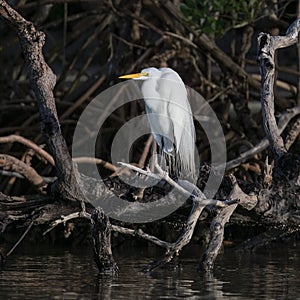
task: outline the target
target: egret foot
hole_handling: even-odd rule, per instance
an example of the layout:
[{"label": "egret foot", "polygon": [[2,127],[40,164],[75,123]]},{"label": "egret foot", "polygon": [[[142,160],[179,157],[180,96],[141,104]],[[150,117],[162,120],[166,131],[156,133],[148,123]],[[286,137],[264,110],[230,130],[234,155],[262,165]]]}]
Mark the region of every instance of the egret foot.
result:
[{"label": "egret foot", "polygon": [[133,197],[135,201],[138,201],[143,199],[145,188],[140,188],[132,194]]}]

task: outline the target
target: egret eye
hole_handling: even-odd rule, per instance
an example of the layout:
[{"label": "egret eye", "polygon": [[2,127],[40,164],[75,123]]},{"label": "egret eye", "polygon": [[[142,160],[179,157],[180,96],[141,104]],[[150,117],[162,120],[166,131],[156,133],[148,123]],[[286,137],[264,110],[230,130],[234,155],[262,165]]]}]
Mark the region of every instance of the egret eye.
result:
[{"label": "egret eye", "polygon": [[144,76],[148,77],[149,75],[149,73],[147,72],[143,72],[141,73],[143,77]]}]

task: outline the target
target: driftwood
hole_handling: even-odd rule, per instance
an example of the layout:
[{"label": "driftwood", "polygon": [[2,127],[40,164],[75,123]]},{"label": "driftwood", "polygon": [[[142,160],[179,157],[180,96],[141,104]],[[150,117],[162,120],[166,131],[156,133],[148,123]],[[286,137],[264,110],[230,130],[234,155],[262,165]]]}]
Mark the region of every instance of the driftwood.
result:
[{"label": "driftwood", "polygon": [[[45,40],[45,35],[8,5],[5,1],[0,0],[0,14],[16,29],[24,55],[31,86],[37,100],[41,122],[41,131],[46,140],[49,153],[43,150],[34,143],[14,135],[0,139],[0,143],[19,142],[34,150],[36,154],[55,166],[56,178],[47,180],[26,164],[5,154],[0,154],[0,166],[7,172],[14,172],[26,178],[40,190],[40,194],[32,196],[10,197],[0,193],[0,233],[5,234],[17,221],[24,229],[21,236],[12,247],[0,246],[1,261],[11,254],[34,226],[49,225],[43,234],[46,234],[60,224],[65,224],[71,220],[84,218],[91,222],[94,258],[100,272],[117,272],[117,267],[111,247],[111,231],[142,238],[165,249],[164,255],[147,266],[145,270],[150,271],[171,261],[191,240],[196,225],[205,208],[213,208],[214,214],[211,224],[209,242],[200,262],[200,270],[211,271],[216,258],[220,251],[224,237],[225,227],[238,206],[254,212],[265,224],[286,226],[296,231],[300,224],[299,209],[299,158],[289,154],[288,150],[299,135],[299,119],[295,120],[285,142],[281,135],[291,120],[300,113],[298,106],[281,115],[276,124],[274,105],[274,54],[276,49],[287,46],[297,41],[300,21],[295,21],[288,30],[286,36],[277,37],[262,33],[259,38],[258,57],[261,66],[262,88],[261,92],[262,108],[266,137],[252,149],[242,154],[236,159],[229,162],[227,169],[235,168],[256,154],[260,153],[271,144],[276,164],[270,164],[266,161],[262,184],[256,189],[248,187],[247,192],[240,188],[235,176],[229,175],[231,183],[231,191],[224,200],[206,199],[199,188],[180,180],[174,181],[157,166],[158,174],[131,166],[127,167],[145,175],[145,181],[152,177],[159,178],[164,183],[163,188],[170,189],[170,186],[179,193],[185,195],[192,206],[180,236],[173,242],[166,242],[140,229],[127,228],[111,220],[99,209],[90,204],[81,191],[89,184],[93,186],[93,191],[109,202],[114,196],[113,192],[106,190],[96,181],[79,173],[68,151],[67,144],[62,134],[60,123],[57,114],[53,91],[56,83],[56,77],[46,62],[42,52]],[[140,8],[135,14],[127,13],[133,20],[147,26],[157,33],[159,37],[152,48],[147,49],[136,63],[131,66],[131,71],[168,37],[172,37],[195,49],[200,48],[210,52],[212,57],[223,65],[240,80],[247,81],[254,89],[259,89],[259,83],[248,74],[237,64],[221,51],[217,47],[206,35],[199,36],[194,32],[194,41],[189,40],[177,33],[163,31],[139,16]],[[74,106],[69,107],[60,118],[61,122],[76,110],[105,79],[107,75],[101,75],[94,83],[77,101]],[[184,32],[186,26],[181,17],[174,9],[170,1],[161,7],[167,7],[171,14],[181,25],[180,29]],[[100,159],[99,164],[106,164],[109,169],[117,173],[122,170]],[[95,158],[78,158],[77,162],[95,162]],[[132,203],[132,207],[138,213],[138,203]],[[139,36],[138,28],[135,24],[135,39]],[[124,13],[114,10],[114,13],[124,17]],[[291,164],[288,168],[282,168],[282,164]],[[144,166],[145,156],[140,163]],[[174,51],[167,54],[172,56]],[[220,94],[227,93],[226,89]],[[250,242],[246,247],[251,248]]]}]

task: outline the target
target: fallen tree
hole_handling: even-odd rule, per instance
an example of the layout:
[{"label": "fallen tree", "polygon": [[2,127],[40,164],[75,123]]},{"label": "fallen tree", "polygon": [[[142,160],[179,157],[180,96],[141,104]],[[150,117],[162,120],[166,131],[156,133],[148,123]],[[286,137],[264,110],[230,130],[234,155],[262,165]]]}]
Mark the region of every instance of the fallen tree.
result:
[{"label": "fallen tree", "polygon": [[[42,134],[45,139],[49,153],[41,149],[34,143],[20,137],[4,139],[3,143],[15,141],[23,143],[41,157],[55,166],[56,177],[42,177],[28,164],[6,154],[0,154],[0,167],[6,172],[29,180],[38,192],[32,196],[11,197],[0,193],[0,220],[2,240],[0,251],[2,261],[8,257],[33,227],[49,225],[44,235],[60,224],[65,224],[74,219],[88,219],[91,223],[95,262],[101,272],[115,272],[117,267],[111,247],[111,230],[144,239],[165,249],[164,256],[149,264],[146,270],[150,271],[157,267],[169,262],[190,242],[200,216],[207,207],[214,211],[211,222],[209,242],[199,264],[201,269],[205,271],[211,270],[222,245],[226,225],[238,207],[242,207],[253,212],[253,221],[271,228],[281,228],[277,236],[299,231],[300,219],[299,200],[300,164],[298,155],[289,153],[289,149],[299,135],[299,107],[291,108],[276,121],[274,105],[274,89],[275,69],[274,56],[275,50],[296,43],[300,26],[299,19],[289,27],[285,36],[271,36],[267,34],[260,34],[258,44],[258,59],[260,63],[262,80],[261,97],[264,129],[267,137],[253,148],[228,163],[232,168],[242,163],[248,158],[264,150],[270,145],[274,164],[266,161],[261,182],[255,185],[240,181],[238,182],[233,174],[228,174],[226,188],[231,190],[222,200],[207,199],[198,187],[193,186],[193,193],[189,192],[191,183],[179,179],[175,182],[157,166],[154,173],[127,165],[126,170],[133,169],[147,178],[155,177],[164,183],[159,187],[163,190],[176,189],[178,193],[187,196],[191,206],[190,211],[181,233],[175,242],[167,242],[147,233],[140,229],[133,229],[108,218],[101,209],[92,205],[86,198],[82,191],[87,189],[87,184],[93,184],[93,191],[108,201],[114,197],[114,192],[105,190],[96,180],[79,174],[76,166],[73,162],[61,130],[53,92],[56,82],[56,77],[46,62],[42,51],[45,41],[45,35],[2,0],[0,4],[0,13],[16,30],[21,44],[32,89],[38,104]],[[206,45],[205,49],[211,51],[215,59],[224,60],[224,56],[204,35],[200,38],[196,38],[195,44]],[[5,240],[5,235],[14,229],[16,223],[24,231],[13,247],[9,247]],[[244,71],[228,59],[225,65],[240,79],[248,76]],[[285,142],[280,133],[291,123]],[[247,249],[259,246],[256,238],[255,243],[247,242]],[[247,78],[250,85],[257,89],[257,82]],[[131,203],[137,214],[138,203]],[[261,244],[268,243],[267,237],[261,239]],[[143,20],[133,15],[132,17],[143,23]],[[121,169],[111,166],[117,173]],[[174,196],[170,195],[170,201],[175,201]],[[268,238],[273,239],[274,235]]]}]

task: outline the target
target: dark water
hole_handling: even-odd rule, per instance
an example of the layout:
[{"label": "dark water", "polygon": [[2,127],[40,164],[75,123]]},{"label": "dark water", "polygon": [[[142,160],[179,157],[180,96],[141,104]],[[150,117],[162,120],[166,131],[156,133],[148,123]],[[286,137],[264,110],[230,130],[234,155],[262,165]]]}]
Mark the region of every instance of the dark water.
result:
[{"label": "dark water", "polygon": [[179,267],[175,269],[161,269],[146,275],[140,271],[151,259],[155,252],[147,248],[133,248],[129,246],[119,250],[115,255],[119,265],[120,271],[118,276],[97,275],[97,271],[92,260],[89,252],[52,251],[44,254],[36,250],[37,254],[14,254],[0,271],[0,299],[112,299],[249,299],[300,299],[300,254],[297,245],[288,246],[281,244],[274,247],[253,253],[236,253],[229,249],[219,256],[213,274],[209,276],[201,276],[197,271],[197,266],[200,253],[198,248],[193,249],[197,258],[192,258],[191,252],[185,254],[186,258],[179,259]]}]

